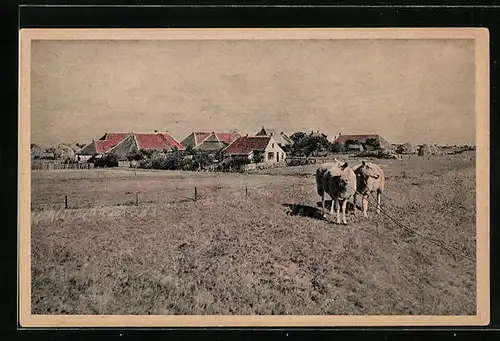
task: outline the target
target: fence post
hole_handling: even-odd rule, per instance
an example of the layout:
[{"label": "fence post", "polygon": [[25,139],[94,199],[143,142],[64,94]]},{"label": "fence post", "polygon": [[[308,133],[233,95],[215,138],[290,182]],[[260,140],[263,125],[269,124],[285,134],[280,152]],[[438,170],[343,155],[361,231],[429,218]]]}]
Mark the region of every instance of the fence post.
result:
[{"label": "fence post", "polygon": [[194,190],[194,201],[197,201],[197,188],[195,185]]},{"label": "fence post", "polygon": [[65,197],[65,209],[68,209],[68,198],[66,194]]},{"label": "fence post", "polygon": [[139,205],[139,201],[138,192],[136,192],[136,198],[135,205],[138,206]]},{"label": "fence post", "polygon": [[248,189],[246,184],[245,189],[245,195],[248,196]]}]

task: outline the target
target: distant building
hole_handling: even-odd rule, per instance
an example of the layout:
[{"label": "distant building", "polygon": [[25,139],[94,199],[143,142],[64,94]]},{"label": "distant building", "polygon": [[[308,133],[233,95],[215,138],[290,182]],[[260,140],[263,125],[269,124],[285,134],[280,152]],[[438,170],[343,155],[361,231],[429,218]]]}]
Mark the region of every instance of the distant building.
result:
[{"label": "distant building", "polygon": [[170,150],[176,148],[179,150],[184,150],[184,147],[169,134],[166,132],[144,133],[107,133],[98,140],[95,140],[83,147],[77,154],[80,155],[94,155],[110,153],[122,158],[126,157],[127,154],[134,151],[143,150],[156,150],[160,151],[165,150]]},{"label": "distant building", "polygon": [[362,152],[364,149],[362,145],[360,144],[349,144],[347,147],[347,151],[350,152]]},{"label": "distant building", "polygon": [[284,162],[286,158],[286,154],[277,142],[274,136],[244,136],[236,140],[223,150],[224,152],[231,157],[238,156],[245,156],[252,160],[256,153],[261,153],[263,157],[262,163],[271,163]]},{"label": "distant building", "polygon": [[226,147],[241,136],[241,134],[232,132],[193,132],[180,142],[184,148],[191,148],[204,151],[211,152],[218,151]]},{"label": "distant building", "polygon": [[255,136],[273,136],[280,147],[283,147],[288,146],[293,144],[293,140],[290,139],[287,135],[282,132],[278,133],[273,129],[267,129],[263,126],[261,130],[257,132]]},{"label": "distant building", "polygon": [[379,135],[375,134],[371,134],[369,135],[341,135],[337,137],[334,141],[334,143],[345,145],[347,141],[348,142],[350,141],[354,145],[365,144],[368,139],[375,139],[379,144],[381,149],[388,149],[388,150],[392,149],[392,144]]}]

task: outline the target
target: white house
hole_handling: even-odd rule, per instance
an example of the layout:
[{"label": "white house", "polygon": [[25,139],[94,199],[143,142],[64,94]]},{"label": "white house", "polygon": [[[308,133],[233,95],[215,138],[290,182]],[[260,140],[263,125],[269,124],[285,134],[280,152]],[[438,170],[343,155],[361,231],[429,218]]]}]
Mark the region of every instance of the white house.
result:
[{"label": "white house", "polygon": [[252,160],[257,153],[262,153],[263,157],[262,163],[273,163],[284,162],[286,158],[286,154],[273,136],[245,136],[237,139],[224,149],[224,152],[230,156],[246,156]]}]

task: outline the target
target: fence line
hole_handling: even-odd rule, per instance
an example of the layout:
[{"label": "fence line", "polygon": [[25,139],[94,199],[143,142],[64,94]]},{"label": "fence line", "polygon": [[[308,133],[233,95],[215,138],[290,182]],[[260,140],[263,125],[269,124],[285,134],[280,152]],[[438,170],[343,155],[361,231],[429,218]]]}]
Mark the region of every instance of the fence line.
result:
[{"label": "fence line", "polygon": [[64,169],[71,170],[94,169],[94,165],[91,163],[69,163],[45,162],[39,162],[35,163],[31,163],[31,170],[38,171],[43,171],[64,170]]}]

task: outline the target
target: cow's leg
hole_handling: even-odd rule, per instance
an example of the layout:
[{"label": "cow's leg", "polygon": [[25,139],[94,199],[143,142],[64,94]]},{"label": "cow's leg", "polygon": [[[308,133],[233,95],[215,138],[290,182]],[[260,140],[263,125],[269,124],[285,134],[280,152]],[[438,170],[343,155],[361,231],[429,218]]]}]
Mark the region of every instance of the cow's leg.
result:
[{"label": "cow's leg", "polygon": [[325,209],[325,205],[324,194],[322,196],[322,217],[325,217],[325,211],[324,213]]},{"label": "cow's leg", "polygon": [[335,207],[336,200],[333,198],[332,198],[330,210],[330,215],[333,220]]},{"label": "cow's leg", "polygon": [[344,199],[342,206],[342,220],[343,224],[347,225],[346,216],[346,212],[347,204],[348,200],[346,199]]},{"label": "cow's leg", "polygon": [[356,197],[357,197],[356,193],[354,193],[353,198],[353,209],[354,211],[353,213],[355,216],[357,211],[356,206]]},{"label": "cow's leg", "polygon": [[367,216],[368,202],[368,195],[364,194],[366,195],[363,195],[363,215],[366,219]]},{"label": "cow's leg", "polygon": [[[335,199],[336,209],[336,220],[337,224],[340,224],[340,206],[339,199],[337,198]],[[333,206],[332,209],[333,211]]]},{"label": "cow's leg", "polygon": [[381,206],[381,193],[379,192],[377,192],[377,214],[380,214]]}]

